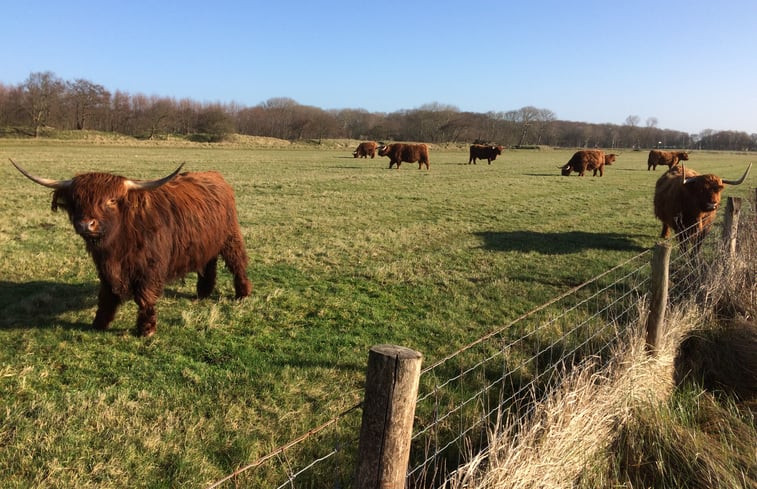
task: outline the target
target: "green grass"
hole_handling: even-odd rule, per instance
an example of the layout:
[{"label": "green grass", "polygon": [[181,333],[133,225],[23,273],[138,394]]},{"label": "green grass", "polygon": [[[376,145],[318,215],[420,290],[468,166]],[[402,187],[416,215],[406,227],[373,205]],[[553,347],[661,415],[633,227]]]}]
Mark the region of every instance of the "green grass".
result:
[{"label": "green grass", "polygon": [[[63,213],[50,213],[50,192],[26,180],[8,163],[0,164],[4,190],[0,210],[0,477],[6,487],[203,487],[360,401],[367,350],[376,343],[394,343],[420,350],[427,364],[655,243],[660,228],[652,214],[652,189],[660,172],[646,172],[646,152],[624,152],[602,178],[561,177],[557,166],[566,162],[573,151],[507,151],[491,165],[467,165],[467,152],[432,149],[430,172],[406,163],[398,170],[387,170],[388,158],[352,159],[351,149],[257,149],[238,145],[107,144],[0,140],[0,161],[12,158],[33,173],[57,179],[96,169],[144,179],[165,175],[183,161],[188,171],[221,170],[236,191],[240,219],[249,254],[253,296],[242,302],[234,301],[230,275],[223,269],[211,300],[194,301],[194,276],[170,285],[158,305],[158,333],[148,340],[133,336],[136,306],[126,303],[107,333],[89,328],[96,306],[97,277],[91,262]],[[695,169],[737,179],[749,159],[742,154],[692,153],[689,163]],[[726,189],[726,195],[748,195],[755,179],[752,175],[743,186]]]}]

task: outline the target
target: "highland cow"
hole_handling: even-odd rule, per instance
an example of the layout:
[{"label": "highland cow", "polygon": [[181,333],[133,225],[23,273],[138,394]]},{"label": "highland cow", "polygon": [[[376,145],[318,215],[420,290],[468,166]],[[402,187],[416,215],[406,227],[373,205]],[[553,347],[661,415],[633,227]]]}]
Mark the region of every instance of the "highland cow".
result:
[{"label": "highland cow", "polygon": [[361,157],[366,159],[369,155],[372,160],[375,157],[378,144],[372,141],[367,142],[363,142],[359,144],[355,151],[353,151],[353,157],[356,158]]},{"label": "highland cow", "polygon": [[661,238],[667,238],[673,228],[682,247],[686,248],[688,242],[693,241],[695,250],[699,248],[704,237],[711,227],[721,200],[721,193],[725,185],[739,185],[745,180],[751,168],[751,162],[740,179],[736,180],[725,180],[713,174],[702,175],[691,169],[685,169],[683,164],[675,166],[662,175],[657,181],[654,196],[654,214],[662,223]]},{"label": "highland cow", "polygon": [[398,170],[402,162],[410,162],[408,163],[418,162],[420,170],[425,163],[426,169],[429,169],[429,159],[428,146],[425,144],[394,143],[387,145],[383,145],[379,147],[378,152],[379,156],[388,156],[390,159],[389,168],[396,164]]},{"label": "highland cow", "polygon": [[84,173],[67,180],[54,180],[33,176],[11,160],[14,166],[24,175],[36,183],[53,189],[52,210],[64,208],[77,234],[82,237],[96,267],[100,282],[97,311],[93,323],[94,328],[105,330],[114,318],[118,307],[131,296],[138,307],[136,326],[139,334],[149,336],[155,333],[157,324],[155,305],[168,281],[182,277],[191,272],[198,272],[197,295],[201,299],[209,296],[215,287],[218,256],[222,257],[233,275],[236,298],[243,298],[250,294],[252,286],[246,274],[247,257],[238,220],[233,190],[218,172],[179,173],[183,165],[164,178],[148,181],[133,180],[107,173]]},{"label": "highland cow", "polygon": [[500,145],[496,146],[491,146],[485,145],[475,144],[470,146],[469,159],[468,164],[476,164],[476,159],[487,159],[489,165],[497,156],[501,154],[504,148]]},{"label": "highland cow", "polygon": [[678,152],[655,150],[654,149],[650,151],[648,158],[648,170],[656,170],[657,165],[667,165],[669,169],[674,166],[678,165],[679,161],[688,161],[688,154],[685,152]]},{"label": "highland cow", "polygon": [[606,154],[600,150],[581,150],[576,152],[566,164],[560,167],[562,176],[568,176],[573,171],[578,172],[579,176],[583,176],[587,170],[593,170],[593,176],[596,176],[598,171],[600,177],[603,176],[603,170],[605,165],[610,166],[616,159],[616,154]]}]

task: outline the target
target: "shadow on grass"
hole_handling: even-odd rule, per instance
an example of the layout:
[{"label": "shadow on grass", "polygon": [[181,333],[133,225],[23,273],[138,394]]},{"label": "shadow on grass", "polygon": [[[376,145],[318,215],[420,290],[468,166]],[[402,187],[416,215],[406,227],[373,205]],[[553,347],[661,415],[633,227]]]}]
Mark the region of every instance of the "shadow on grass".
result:
[{"label": "shadow on grass", "polygon": [[60,315],[68,312],[85,310],[96,306],[98,285],[94,283],[72,284],[45,281],[17,282],[0,281],[0,308],[3,312],[0,316],[0,328],[4,329],[13,328],[44,328],[59,327],[84,330],[92,329],[91,318],[83,322],[72,322],[59,319]]},{"label": "shadow on grass", "polygon": [[488,231],[473,233],[483,239],[483,247],[488,250],[501,251],[535,252],[550,255],[569,254],[592,249],[627,251],[636,251],[640,252],[646,249],[633,241],[632,236],[614,233],[591,233],[580,231],[560,232],[551,232],[545,233],[529,231],[495,232]]},{"label": "shadow on grass", "polygon": [[[92,326],[98,299],[99,282],[94,282],[73,284],[47,281],[13,282],[0,280],[0,329],[42,329],[60,327],[67,329],[84,330],[102,332],[93,328]],[[195,302],[199,300],[194,291],[181,290],[185,282],[180,281],[173,286],[165,288],[162,297]],[[76,312],[90,310],[80,322],[71,321],[61,318],[64,314]],[[225,297],[217,288],[206,301],[213,302]],[[123,332],[112,325],[105,332]],[[120,310],[133,299],[129,297],[119,309]],[[157,308],[161,307],[159,299]],[[194,278],[190,279],[194,285]]]}]

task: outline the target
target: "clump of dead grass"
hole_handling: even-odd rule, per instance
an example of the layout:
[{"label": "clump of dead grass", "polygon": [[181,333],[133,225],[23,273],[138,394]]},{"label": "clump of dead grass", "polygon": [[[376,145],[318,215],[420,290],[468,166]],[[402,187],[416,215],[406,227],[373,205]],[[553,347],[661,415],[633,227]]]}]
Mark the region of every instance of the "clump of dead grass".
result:
[{"label": "clump of dead grass", "polygon": [[447,486],[452,489],[464,488],[683,487],[757,487],[757,426],[755,422],[757,391],[757,328],[754,317],[757,297],[755,227],[750,225],[741,231],[739,256],[712,263],[691,300],[668,313],[666,333],[655,357],[648,356],[643,339],[643,313],[628,343],[615,353],[612,363],[602,366],[589,362],[569,375],[555,394],[535,406],[534,415],[526,420],[502,420],[490,434],[490,447],[459,469]]},{"label": "clump of dead grass", "polygon": [[663,345],[657,357],[649,357],[646,353],[642,334],[635,334],[626,351],[617,351],[612,363],[603,367],[591,362],[578,369],[563,381],[558,392],[537,405],[532,418],[521,422],[498,424],[497,431],[490,434],[491,446],[487,452],[479,455],[457,473],[449,487],[499,488],[574,487],[574,483],[612,444],[617,427],[626,424],[639,404],[657,405],[665,402],[672,389],[673,356],[669,344]]}]

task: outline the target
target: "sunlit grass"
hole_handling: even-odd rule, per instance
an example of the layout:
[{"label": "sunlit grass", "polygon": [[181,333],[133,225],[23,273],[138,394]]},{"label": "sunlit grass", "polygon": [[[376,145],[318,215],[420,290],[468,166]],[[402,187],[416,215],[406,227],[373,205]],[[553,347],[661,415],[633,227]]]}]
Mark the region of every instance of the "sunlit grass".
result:
[{"label": "sunlit grass", "polygon": [[[491,165],[467,165],[467,150],[432,150],[430,172],[405,163],[400,170],[388,170],[388,159],[354,160],[349,149],[262,149],[229,145],[93,144],[0,141],[0,161],[11,157],[33,173],[61,179],[82,171],[109,171],[140,179],[166,175],[183,161],[188,171],[219,170],[236,190],[240,220],[249,254],[253,296],[242,302],[234,301],[230,276],[223,268],[211,300],[194,301],[194,277],[169,285],[158,305],[158,333],[148,340],[132,336],[137,308],[126,303],[107,333],[89,328],[96,308],[97,274],[64,213],[50,213],[50,191],[28,181],[7,163],[0,164],[4,192],[0,204],[0,401],[0,474],[12,486],[114,487],[186,484],[196,486],[216,480],[360,400],[367,348],[376,343],[396,343],[422,351],[428,363],[655,243],[660,228],[652,216],[651,193],[657,175],[646,172],[646,154],[627,152],[600,178],[560,177],[557,166],[568,160],[572,151],[507,151]],[[698,170],[741,174],[745,155],[692,155],[691,165]],[[748,185],[727,192],[746,195]]]}]

